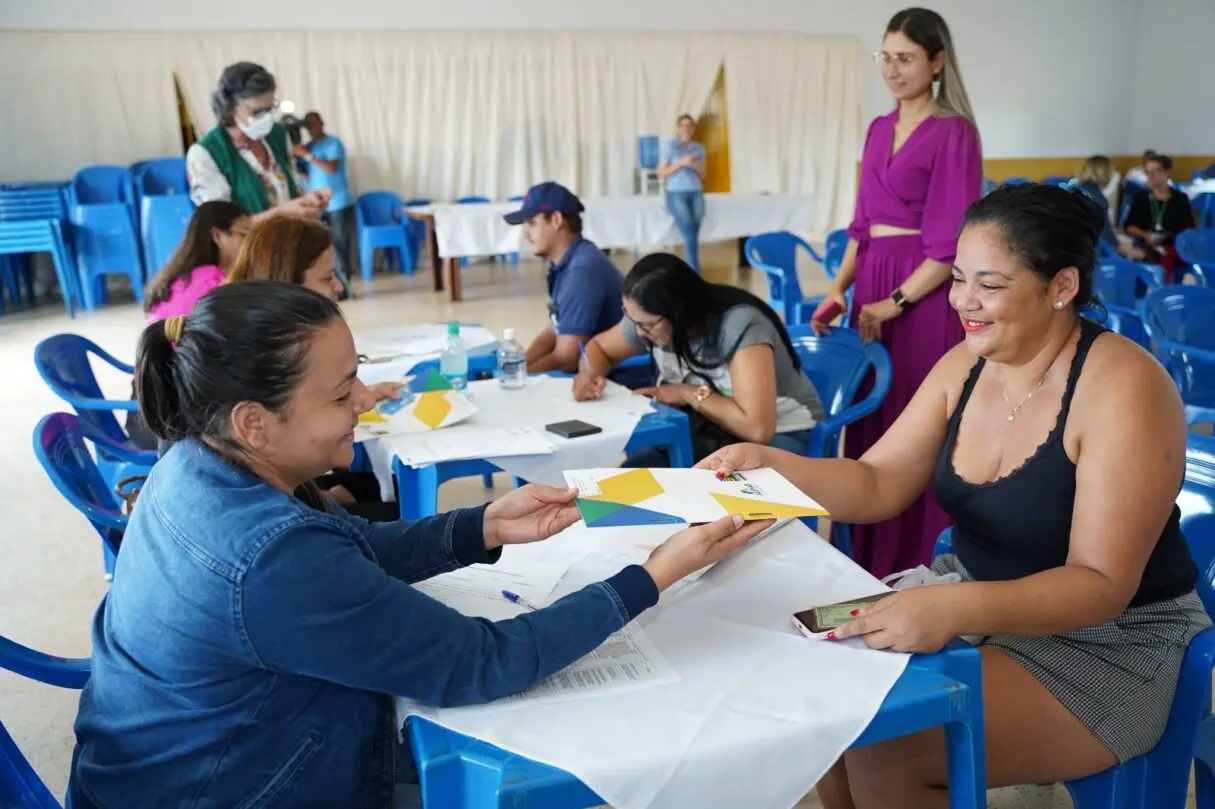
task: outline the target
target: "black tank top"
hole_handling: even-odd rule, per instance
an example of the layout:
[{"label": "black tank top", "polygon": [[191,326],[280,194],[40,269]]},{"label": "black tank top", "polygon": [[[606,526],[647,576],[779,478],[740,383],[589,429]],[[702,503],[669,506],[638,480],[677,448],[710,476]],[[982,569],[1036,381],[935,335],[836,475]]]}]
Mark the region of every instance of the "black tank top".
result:
[{"label": "black tank top", "polygon": [[[1075,388],[1092,342],[1106,330],[1098,324],[1082,318],[1080,339],[1071,366],[1056,424],[1044,443],[1018,468],[991,483],[973,484],[962,480],[954,471],[953,456],[960,419],[986,361],[980,358],[972,370],[948,424],[947,438],[932,481],[937,502],[954,519],[953,545],[960,562],[978,581],[1016,580],[1066,563],[1076,491],[1076,467],[1065,451],[1063,436]],[[1132,606],[1178,597],[1193,590],[1198,572],[1179,527],[1179,509],[1175,506],[1148,561]]]}]

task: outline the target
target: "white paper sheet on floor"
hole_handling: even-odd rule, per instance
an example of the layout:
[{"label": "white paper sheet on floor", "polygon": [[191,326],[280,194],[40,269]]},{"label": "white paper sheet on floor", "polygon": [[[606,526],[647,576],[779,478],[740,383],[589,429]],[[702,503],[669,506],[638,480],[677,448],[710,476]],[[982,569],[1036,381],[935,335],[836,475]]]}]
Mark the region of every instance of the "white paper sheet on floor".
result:
[{"label": "white paper sheet on floor", "polygon": [[[723,241],[775,230],[804,231],[812,226],[814,218],[814,198],[808,195],[786,194],[705,194],[705,214],[700,233],[701,242]],[[583,235],[601,248],[654,248],[682,244],[682,238],[661,196],[627,196],[584,199]],[[440,256],[445,258],[505,254],[520,250],[521,228],[506,224],[502,215],[518,209],[519,202],[475,205],[438,204],[433,207]]]},{"label": "white paper sheet on floor", "polygon": [[[531,379],[522,390],[503,390],[496,380],[472,382],[465,391],[479,409],[477,413],[459,424],[435,432],[434,437],[488,429],[533,428],[557,449],[553,454],[545,455],[494,457],[492,462],[507,472],[531,482],[564,487],[563,470],[612,466],[619,463],[623,451],[642,416],[652,411],[651,401],[609,381],[600,400],[580,403],[573,400],[570,379],[539,376]],[[413,436],[386,438],[368,442],[364,445],[383,492],[392,497],[392,461],[395,454],[408,454],[408,442]],[[602,433],[573,439],[566,439],[543,430],[546,425],[576,419],[601,427]]]},{"label": "white paper sheet on floor", "polygon": [[[399,714],[416,711],[445,726],[573,773],[617,809],[695,806],[704,809],[787,809],[795,804],[866,727],[907,663],[907,656],[869,650],[859,641],[812,643],[798,635],[789,623],[792,613],[810,606],[864,596],[881,588],[875,579],[796,521],[717,566],[696,583],[639,617],[640,626],[681,678],[677,683],[619,694],[546,705],[520,704],[514,707],[420,708],[399,701]],[[597,554],[576,561],[554,592],[553,599],[619,569]],[[555,555],[567,555],[594,531],[574,530],[551,541]],[[626,545],[635,529],[623,529],[620,545]]]}]

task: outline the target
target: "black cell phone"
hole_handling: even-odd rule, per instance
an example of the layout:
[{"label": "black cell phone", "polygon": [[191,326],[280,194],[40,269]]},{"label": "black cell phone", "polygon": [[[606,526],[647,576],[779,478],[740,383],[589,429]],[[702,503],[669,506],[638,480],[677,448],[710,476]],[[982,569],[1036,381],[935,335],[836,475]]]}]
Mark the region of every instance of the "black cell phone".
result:
[{"label": "black cell phone", "polygon": [[564,438],[569,439],[588,436],[602,432],[600,427],[578,420],[571,420],[562,422],[546,425],[546,430]]}]

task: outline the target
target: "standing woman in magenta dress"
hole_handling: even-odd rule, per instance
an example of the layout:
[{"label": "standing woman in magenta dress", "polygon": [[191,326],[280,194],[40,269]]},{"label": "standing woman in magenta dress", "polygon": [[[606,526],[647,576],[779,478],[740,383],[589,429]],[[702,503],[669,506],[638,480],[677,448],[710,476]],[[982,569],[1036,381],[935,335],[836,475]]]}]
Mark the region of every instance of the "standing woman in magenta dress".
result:
[{"label": "standing woman in magenta dress", "polygon": [[[924,8],[910,8],[893,15],[876,59],[897,105],[895,111],[874,120],[868,128],[862,159],[859,193],[845,257],[829,298],[844,306],[845,292],[855,284],[851,317],[865,340],[880,339],[892,356],[892,386],[881,408],[846,431],[846,457],[860,458],[892,425],[938,360],[964,337],[962,325],[946,298],[963,212],[981,195],[982,169],[980,142],[948,28],[940,15]],[[855,560],[878,577],[929,562],[936,537],[950,522],[929,491],[900,517],[880,524],[852,527]]]}]

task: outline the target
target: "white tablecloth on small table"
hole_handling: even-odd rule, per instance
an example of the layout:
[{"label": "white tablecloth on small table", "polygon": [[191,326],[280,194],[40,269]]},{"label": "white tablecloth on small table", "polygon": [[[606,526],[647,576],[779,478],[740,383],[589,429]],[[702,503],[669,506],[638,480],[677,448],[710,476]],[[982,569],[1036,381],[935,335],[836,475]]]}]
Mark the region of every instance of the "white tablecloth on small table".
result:
[{"label": "white tablecloth on small table", "polygon": [[[631,692],[555,703],[436,709],[398,700],[399,719],[415,712],[449,728],[572,773],[617,809],[696,807],[700,809],[786,809],[794,805],[864,731],[907,664],[908,656],[868,650],[861,641],[816,642],[805,639],[791,627],[791,614],[810,606],[874,594],[883,587],[861,568],[796,521],[717,566],[694,584],[667,592],[658,606],[639,617],[644,631],[682,678],[679,682]],[[610,574],[635,558],[613,554],[612,547],[635,548],[639,529],[588,529],[580,525],[547,542],[506,548],[512,554],[535,553],[547,559],[581,558],[568,571],[549,601]]]},{"label": "white tablecloth on small table", "polygon": [[[570,379],[540,376],[530,379],[522,390],[504,390],[496,379],[471,382],[466,389],[469,397],[478,408],[478,413],[461,422],[425,436],[461,431],[531,427],[545,436],[557,449],[552,455],[489,457],[490,461],[507,472],[530,482],[565,487],[563,470],[613,467],[619,464],[624,449],[642,417],[653,410],[650,400],[609,381],[601,399],[588,402],[574,402]],[[366,442],[364,446],[385,498],[392,497],[393,462],[399,447],[408,444],[410,435],[381,438]],[[545,425],[576,419],[601,427],[601,433],[568,440],[544,430]]]},{"label": "white tablecloth on small table", "polygon": [[[681,244],[682,238],[661,196],[637,196],[584,199],[583,235],[601,248],[649,248]],[[813,198],[808,195],[706,194],[705,216],[700,230],[700,241],[707,242],[735,239],[773,230],[803,230],[811,225],[814,211]],[[494,255],[518,252],[522,243],[521,227],[508,225],[502,215],[519,209],[519,202],[476,204],[436,204],[432,206],[440,257],[446,258]]]}]

